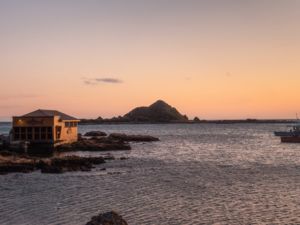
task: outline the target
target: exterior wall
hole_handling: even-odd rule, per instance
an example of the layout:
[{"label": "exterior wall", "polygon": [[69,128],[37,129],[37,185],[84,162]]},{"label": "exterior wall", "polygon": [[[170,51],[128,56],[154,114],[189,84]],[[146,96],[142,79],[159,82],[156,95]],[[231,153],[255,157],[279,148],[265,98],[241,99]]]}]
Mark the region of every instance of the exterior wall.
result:
[{"label": "exterior wall", "polygon": [[78,140],[78,128],[76,127],[64,127],[64,129],[62,129],[61,138],[64,142],[74,142]]},{"label": "exterior wall", "polygon": [[[24,140],[24,137],[26,137],[26,140],[33,141],[50,141],[55,142],[68,143],[73,142],[78,140],[78,120],[70,121],[64,121],[60,120],[60,116],[55,116],[53,117],[13,117],[13,128],[16,128],[20,130],[19,138],[12,138],[15,140]],[[41,138],[45,133],[47,138]],[[69,126],[66,126],[66,123],[67,122]],[[38,134],[37,136],[35,136],[36,132]],[[44,128],[47,130],[44,132]],[[43,129],[43,134],[41,133]],[[37,132],[41,132],[39,134]]]},{"label": "exterior wall", "polygon": [[[55,117],[54,120],[54,128],[55,132],[54,133],[56,134],[57,131],[55,130],[59,127],[61,127],[60,136],[60,138],[59,138],[55,135],[54,136],[54,140],[57,141],[61,141],[65,143],[67,143],[74,142],[78,140],[78,127],[77,125],[78,121],[61,121],[59,117]],[[76,123],[76,127],[68,127],[66,126],[66,122],[69,122]]]}]

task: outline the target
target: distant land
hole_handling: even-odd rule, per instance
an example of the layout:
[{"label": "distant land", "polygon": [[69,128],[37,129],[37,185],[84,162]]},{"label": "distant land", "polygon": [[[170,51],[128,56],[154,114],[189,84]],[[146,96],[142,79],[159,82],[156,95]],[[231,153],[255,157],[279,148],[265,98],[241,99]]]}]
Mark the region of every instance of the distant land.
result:
[{"label": "distant land", "polygon": [[88,120],[90,119],[81,119],[81,123],[118,123],[185,123],[189,122],[188,116],[182,114],[175,108],[171,106],[162,100],[159,100],[149,106],[138,107],[132,110],[123,116],[114,117],[109,119],[104,119],[100,117],[96,119]]},{"label": "distant land", "polygon": [[[184,114],[181,113],[174,107],[162,100],[158,100],[149,106],[145,106],[137,107],[132,110],[124,115],[110,118],[105,118],[99,117],[95,119],[81,119],[80,124],[84,125],[85,124],[146,124],[169,123],[184,123],[188,124],[201,123],[230,124],[239,123],[294,123],[299,122],[299,120],[293,119],[242,119],[220,120],[210,120],[200,119],[197,117],[190,119]],[[12,121],[4,122],[6,121],[0,122],[1,125],[10,125]]]},{"label": "distant land", "polygon": [[175,107],[173,107],[164,101],[163,100],[159,100],[149,106],[143,106],[135,108],[123,116],[120,116],[107,119],[103,119],[101,116],[96,119],[81,119],[80,124],[123,124],[121,123],[130,124],[136,124],[143,123],[141,124],[170,123],[216,123],[220,124],[243,123],[295,123],[297,120],[287,119],[262,119],[264,120],[256,119],[234,120],[202,120],[196,117],[191,120],[185,115],[180,113]]}]

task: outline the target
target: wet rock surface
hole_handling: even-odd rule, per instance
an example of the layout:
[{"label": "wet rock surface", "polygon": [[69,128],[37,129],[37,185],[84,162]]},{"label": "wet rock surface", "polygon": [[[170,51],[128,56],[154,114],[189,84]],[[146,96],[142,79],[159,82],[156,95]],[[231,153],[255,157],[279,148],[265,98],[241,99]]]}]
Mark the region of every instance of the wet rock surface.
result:
[{"label": "wet rock surface", "polygon": [[11,173],[27,173],[35,171],[37,168],[35,164],[33,163],[18,163],[20,164],[12,163],[8,163],[6,164],[0,165],[0,175]]},{"label": "wet rock surface", "polygon": [[105,163],[105,161],[103,157],[93,157],[85,158],[74,156],[68,156],[70,157],[59,158],[55,158],[51,160],[49,164],[45,163],[40,166],[42,174],[43,173],[58,173],[80,171],[91,171],[94,165]]},{"label": "wet rock surface", "polygon": [[86,133],[85,132],[84,136],[89,137],[104,137],[108,135],[104,132],[100,131],[91,131]]},{"label": "wet rock surface", "polygon": [[0,166],[0,174],[17,173],[27,173],[32,172],[40,169],[42,173],[61,173],[75,171],[89,171],[96,165],[102,164],[106,162],[103,157],[90,157],[68,156],[60,158],[51,158],[43,159],[33,158],[26,156],[21,156],[17,157],[15,156],[12,158],[7,159],[2,156]]},{"label": "wet rock surface", "polygon": [[87,223],[85,224],[88,225],[128,225],[126,221],[117,213],[113,211],[105,213],[104,213],[94,217]]},{"label": "wet rock surface", "polygon": [[153,137],[154,136],[144,135],[129,135],[121,133],[113,133],[109,135],[109,138],[112,139],[121,141],[132,142],[150,142],[159,141],[159,138]]},{"label": "wet rock surface", "polygon": [[116,140],[104,137],[99,138],[83,139],[76,142],[59,146],[57,148],[58,151],[104,151],[123,150],[131,150],[131,149],[130,145],[126,142],[120,140]]}]

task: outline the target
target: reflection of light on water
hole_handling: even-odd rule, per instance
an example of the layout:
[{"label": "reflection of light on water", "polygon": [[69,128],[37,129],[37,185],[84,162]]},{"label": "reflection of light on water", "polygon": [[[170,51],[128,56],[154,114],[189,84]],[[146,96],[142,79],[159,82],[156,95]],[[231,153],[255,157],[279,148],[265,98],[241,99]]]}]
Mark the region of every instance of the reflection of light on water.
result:
[{"label": "reflection of light on water", "polygon": [[[273,136],[272,131],[282,129],[285,125],[242,124],[226,125],[201,124],[197,125],[179,125],[115,125],[83,126],[79,128],[81,133],[91,130],[101,130],[110,132],[119,132],[137,134],[147,134],[160,137],[162,141],[153,143],[132,143],[132,151],[123,151],[111,152],[117,158],[124,156],[129,160],[113,160],[95,167],[92,172],[76,172],[57,175],[51,174],[41,174],[37,172],[29,174],[11,174],[4,176],[0,176],[0,224],[19,224],[20,220],[24,224],[75,224],[85,224],[92,216],[104,211],[115,210],[121,213],[130,224],[246,224],[299,224],[300,204],[299,196],[300,176],[300,145],[283,145],[277,138]],[[63,154],[86,156],[104,156],[110,152],[68,152]]]}]

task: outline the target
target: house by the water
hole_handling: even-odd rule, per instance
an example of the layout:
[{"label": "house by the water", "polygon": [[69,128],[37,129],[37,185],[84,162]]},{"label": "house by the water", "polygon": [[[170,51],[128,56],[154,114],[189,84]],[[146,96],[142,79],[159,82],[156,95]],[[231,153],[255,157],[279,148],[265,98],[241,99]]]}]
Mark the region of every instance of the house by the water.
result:
[{"label": "house by the water", "polygon": [[44,110],[40,109],[27,114],[21,116],[17,116],[13,117],[12,141],[26,141],[32,144],[45,144],[53,147],[60,144],[65,143],[69,143],[74,142],[78,140],[78,124],[79,120],[73,117],[58,111],[54,110]]}]

